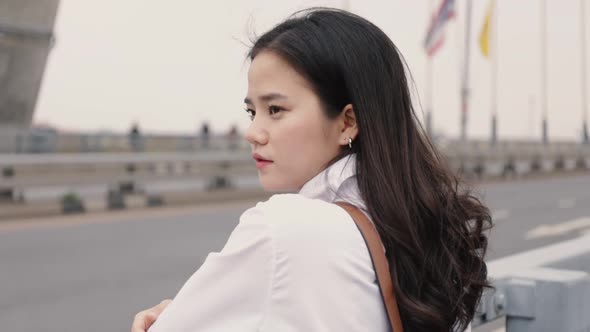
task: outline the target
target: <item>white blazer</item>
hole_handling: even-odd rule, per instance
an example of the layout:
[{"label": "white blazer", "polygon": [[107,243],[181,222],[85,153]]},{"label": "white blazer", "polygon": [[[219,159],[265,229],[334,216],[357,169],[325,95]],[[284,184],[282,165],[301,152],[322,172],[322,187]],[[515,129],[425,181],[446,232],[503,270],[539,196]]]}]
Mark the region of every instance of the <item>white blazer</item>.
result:
[{"label": "white blazer", "polygon": [[346,201],[366,211],[366,207],[360,196],[356,182],[355,159],[354,154],[337,162],[306,183],[298,194],[278,194],[244,212],[223,249],[218,253],[210,253],[201,267],[190,278],[148,332],[217,331],[305,332],[338,331],[391,331],[379,290],[368,250],[362,236],[351,217],[341,208],[331,203],[335,201]]}]

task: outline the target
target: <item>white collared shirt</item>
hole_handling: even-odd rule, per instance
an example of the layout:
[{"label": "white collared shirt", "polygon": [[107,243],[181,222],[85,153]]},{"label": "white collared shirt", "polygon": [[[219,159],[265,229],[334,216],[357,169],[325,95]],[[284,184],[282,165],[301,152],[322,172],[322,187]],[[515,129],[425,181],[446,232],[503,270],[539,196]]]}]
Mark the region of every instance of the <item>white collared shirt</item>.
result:
[{"label": "white collared shirt", "polygon": [[367,212],[356,182],[355,156],[351,155],[336,162],[305,184],[298,194],[278,194],[244,212],[223,249],[218,253],[210,253],[201,267],[191,277],[149,330],[153,332],[208,331],[314,332],[327,331],[391,331],[379,290],[368,250],[361,234],[349,214],[331,202],[342,201],[350,203]]}]

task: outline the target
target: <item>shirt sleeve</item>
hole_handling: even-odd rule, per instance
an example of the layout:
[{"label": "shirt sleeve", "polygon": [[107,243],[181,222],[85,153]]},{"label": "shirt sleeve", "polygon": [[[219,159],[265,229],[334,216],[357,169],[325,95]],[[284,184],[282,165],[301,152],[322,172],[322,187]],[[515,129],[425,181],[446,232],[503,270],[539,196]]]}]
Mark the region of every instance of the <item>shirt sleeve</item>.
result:
[{"label": "shirt sleeve", "polygon": [[194,331],[257,331],[265,316],[269,300],[273,269],[273,250],[270,226],[260,205],[244,212],[237,227],[233,231],[223,249],[218,253],[210,253],[201,267],[191,277],[148,331],[153,332]]}]

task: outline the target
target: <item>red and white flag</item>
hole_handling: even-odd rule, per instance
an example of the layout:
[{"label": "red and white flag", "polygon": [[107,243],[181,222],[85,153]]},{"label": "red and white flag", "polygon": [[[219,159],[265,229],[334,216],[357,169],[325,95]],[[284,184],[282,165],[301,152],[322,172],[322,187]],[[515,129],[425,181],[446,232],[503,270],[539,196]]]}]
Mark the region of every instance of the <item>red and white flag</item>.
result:
[{"label": "red and white flag", "polygon": [[444,41],[444,29],[448,21],[452,19],[455,15],[454,6],[455,8],[455,0],[443,0],[437,12],[433,14],[432,18],[426,37],[424,41],[424,47],[428,55],[431,56],[441,47]]}]

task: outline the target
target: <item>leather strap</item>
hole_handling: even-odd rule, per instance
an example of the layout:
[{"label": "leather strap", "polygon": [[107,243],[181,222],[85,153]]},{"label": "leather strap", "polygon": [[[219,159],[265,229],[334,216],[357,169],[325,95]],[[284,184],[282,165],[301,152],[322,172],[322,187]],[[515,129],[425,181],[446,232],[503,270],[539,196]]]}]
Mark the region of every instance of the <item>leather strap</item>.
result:
[{"label": "leather strap", "polygon": [[369,250],[373,266],[376,273],[378,285],[381,293],[382,299],[385,305],[392,331],[397,332],[403,332],[403,326],[401,320],[390,273],[388,261],[385,255],[381,239],[377,231],[369,219],[356,207],[350,204],[343,202],[334,202],[339,206],[349,213],[356,224],[362,235]]}]

